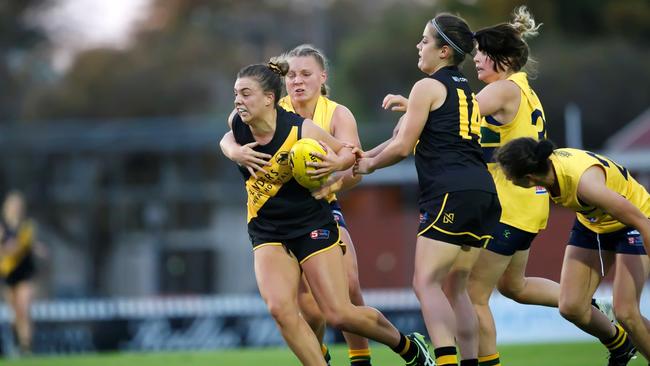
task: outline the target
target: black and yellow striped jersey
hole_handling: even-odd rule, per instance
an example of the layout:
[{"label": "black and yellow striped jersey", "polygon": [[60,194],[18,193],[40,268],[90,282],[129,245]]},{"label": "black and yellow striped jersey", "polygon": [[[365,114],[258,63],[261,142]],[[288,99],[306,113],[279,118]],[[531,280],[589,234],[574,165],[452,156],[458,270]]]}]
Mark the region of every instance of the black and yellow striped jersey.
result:
[{"label": "black and yellow striped jersey", "polygon": [[34,241],[35,241],[35,230],[34,225],[31,220],[25,220],[19,225],[17,229],[13,229],[8,225],[0,220],[0,223],[2,236],[0,238],[0,246],[5,246],[11,240],[16,240],[16,247],[11,250],[10,254],[0,256],[0,275],[6,277],[14,271],[25,257],[31,253]]},{"label": "black and yellow striped jersey", "polygon": [[[247,217],[249,234],[252,238],[273,240],[288,239],[303,235],[334,220],[326,201],[313,198],[309,190],[301,186],[293,179],[292,172],[289,162],[289,152],[294,143],[301,138],[301,131],[304,118],[278,107],[276,129],[272,139],[268,144],[255,146],[254,150],[271,155],[271,165],[265,167],[267,174],[259,173],[253,176],[241,165],[239,169],[245,180],[247,199]],[[250,128],[243,122],[239,116],[235,115],[232,122],[232,129],[236,142],[241,145],[247,144],[255,141]]]},{"label": "black and yellow striped jersey", "polygon": [[431,77],[445,85],[447,92],[446,100],[439,108],[429,113],[427,120],[415,149],[415,161],[420,189],[420,201],[421,205],[436,197],[450,192],[468,190],[478,190],[496,193],[495,185],[483,159],[480,143],[480,115],[475,97],[465,77],[456,66],[449,66],[436,71]]}]

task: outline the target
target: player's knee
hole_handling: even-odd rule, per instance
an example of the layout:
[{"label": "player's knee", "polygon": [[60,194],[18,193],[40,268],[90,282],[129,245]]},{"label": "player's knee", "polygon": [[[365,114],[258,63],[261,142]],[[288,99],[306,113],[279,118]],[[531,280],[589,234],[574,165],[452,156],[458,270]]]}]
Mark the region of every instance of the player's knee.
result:
[{"label": "player's knee", "polygon": [[523,302],[521,295],[523,291],[523,284],[519,283],[519,281],[512,281],[507,280],[499,282],[497,287],[500,293],[505,296],[517,302]]},{"label": "player's knee", "polygon": [[288,300],[270,298],[272,299],[266,299],[267,308],[269,312],[276,322],[280,324],[290,320],[292,316],[298,316],[298,312],[292,301]]},{"label": "player's knee", "polygon": [[590,305],[586,306],[581,302],[568,299],[564,299],[560,298],[558,309],[562,317],[574,323],[580,323],[584,321],[585,315],[588,311]]},{"label": "player's knee", "polygon": [[629,329],[631,325],[641,322],[639,309],[636,305],[636,303],[622,302],[615,302],[613,309],[615,316],[616,320],[623,325],[624,328]]},{"label": "player's knee", "polygon": [[327,324],[332,327],[341,330],[347,330],[353,315],[351,314],[350,309],[346,306],[339,307],[331,308],[325,312],[325,316]]},{"label": "player's knee", "polygon": [[305,319],[308,323],[317,322],[321,321],[324,317],[317,304],[312,298],[308,300],[303,297],[299,297],[299,303],[300,311]]}]

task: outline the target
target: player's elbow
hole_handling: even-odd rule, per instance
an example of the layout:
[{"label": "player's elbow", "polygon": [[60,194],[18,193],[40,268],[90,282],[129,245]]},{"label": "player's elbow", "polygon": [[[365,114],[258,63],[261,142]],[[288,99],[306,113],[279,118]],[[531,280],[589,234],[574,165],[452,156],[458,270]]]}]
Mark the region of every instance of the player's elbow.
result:
[{"label": "player's elbow", "polygon": [[400,144],[397,150],[397,156],[398,154],[399,158],[404,159],[409,156],[412,150],[412,148],[406,144]]}]

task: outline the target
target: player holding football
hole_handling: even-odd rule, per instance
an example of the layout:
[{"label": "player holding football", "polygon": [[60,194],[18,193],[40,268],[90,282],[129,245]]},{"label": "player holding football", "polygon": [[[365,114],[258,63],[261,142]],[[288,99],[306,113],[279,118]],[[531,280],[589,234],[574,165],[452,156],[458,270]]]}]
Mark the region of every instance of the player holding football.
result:
[{"label": "player holding football", "polygon": [[328,159],[339,172],[353,166],[355,157],[351,150],[310,121],[277,106],[282,87],[282,76],[286,75],[289,65],[285,62],[271,62],[267,65],[256,64],[245,67],[238,74],[235,84],[235,112],[229,118],[230,132],[240,146],[255,143],[253,150],[271,155],[266,169],[269,174],[251,174],[246,167],[239,166],[245,180],[248,199],[248,230],[254,249],[254,267],[260,293],[286,342],[303,365],[326,365],[318,339],[300,313],[297,297],[302,272],[308,282],[315,300],[329,324],[339,329],[366,337],[387,345],[402,357],[409,365],[432,366],[433,362],[422,336],[417,334],[406,336],[399,332],[378,310],[365,306],[355,306],[350,301],[343,257],[344,245],[340,240],[338,228],[326,201],[314,198],[309,190],[299,185],[293,177],[285,155],[299,138],[307,137],[322,141],[328,146]]},{"label": "player holding football", "polygon": [[[338,140],[359,148],[360,144],[355,117],[348,108],[329,99],[327,86],[328,68],[327,59],[321,51],[310,45],[303,44],[294,48],[284,56],[289,65],[289,70],[285,78],[285,82],[288,95],[280,100],[279,106],[286,110],[291,111],[311,120]],[[325,198],[329,204],[331,211],[339,226],[341,239],[347,248],[344,258],[349,287],[350,299],[354,305],[365,305],[359,281],[356,251],[335,193],[352,187],[362,179],[360,175],[352,176],[351,171],[335,173],[326,185],[313,193],[316,198]],[[247,168],[252,173],[257,171],[263,172],[271,156],[254,151],[253,146],[240,145],[232,138],[228,138],[221,142],[222,151],[228,158]],[[325,332],[325,323],[323,315],[313,299],[307,284],[303,279],[300,288],[300,305],[302,313],[321,341]],[[367,339],[345,332],[344,337],[348,345],[350,364],[354,366],[371,366],[371,356]],[[313,164],[318,169],[313,174],[318,177],[332,172],[331,162],[325,161],[321,164]],[[327,346],[323,345],[323,353],[329,361]]]}]

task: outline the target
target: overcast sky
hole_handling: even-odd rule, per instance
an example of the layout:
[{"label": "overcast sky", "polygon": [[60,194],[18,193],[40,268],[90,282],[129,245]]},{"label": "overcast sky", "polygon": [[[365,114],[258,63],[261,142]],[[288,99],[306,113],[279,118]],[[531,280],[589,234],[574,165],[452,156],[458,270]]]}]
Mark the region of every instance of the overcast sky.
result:
[{"label": "overcast sky", "polygon": [[146,17],[149,9],[150,0],[56,0],[46,8],[40,9],[31,15],[28,21],[36,23],[44,29],[56,48],[54,55],[54,62],[56,69],[62,70],[68,67],[77,52],[98,46],[121,47],[127,46],[134,23]]}]

